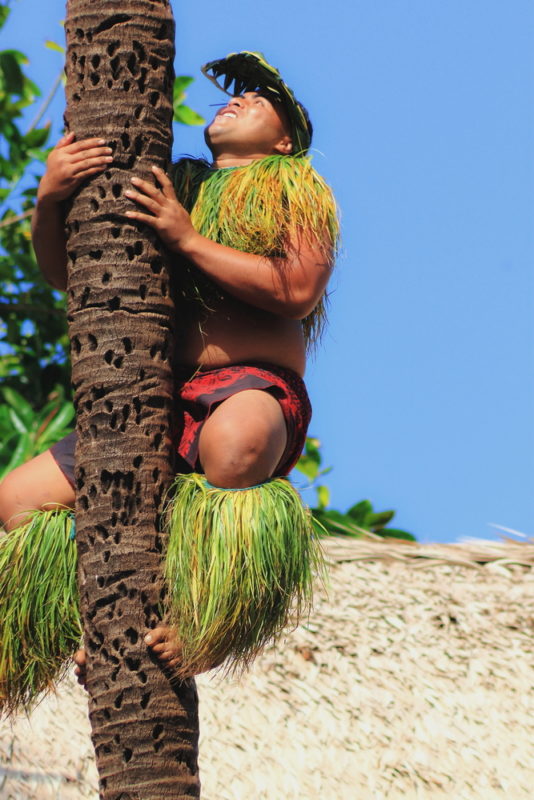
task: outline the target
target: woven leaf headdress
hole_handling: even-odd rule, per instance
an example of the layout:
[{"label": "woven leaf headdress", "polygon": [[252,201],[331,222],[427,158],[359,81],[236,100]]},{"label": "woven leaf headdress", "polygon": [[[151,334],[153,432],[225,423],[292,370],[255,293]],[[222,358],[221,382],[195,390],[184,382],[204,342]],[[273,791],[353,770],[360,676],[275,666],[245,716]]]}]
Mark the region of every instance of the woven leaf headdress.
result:
[{"label": "woven leaf headdress", "polygon": [[[209,62],[202,67],[202,73],[220,89],[232,97],[248,91],[260,91],[281,104],[288,115],[293,143],[293,155],[301,156],[306,154],[311,144],[312,128],[308,115],[305,109],[282,79],[278,70],[267,62],[262,53],[247,51],[233,53],[224,58]],[[222,84],[218,81],[223,78]]]}]

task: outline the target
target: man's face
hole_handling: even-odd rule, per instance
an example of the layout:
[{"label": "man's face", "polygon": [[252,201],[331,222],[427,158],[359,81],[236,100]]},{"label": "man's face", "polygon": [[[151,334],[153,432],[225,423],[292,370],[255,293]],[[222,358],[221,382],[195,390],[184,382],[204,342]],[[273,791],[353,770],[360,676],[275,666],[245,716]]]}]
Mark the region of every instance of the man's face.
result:
[{"label": "man's face", "polygon": [[218,111],[214,119],[205,130],[205,139],[214,156],[227,153],[237,156],[261,157],[275,153],[289,154],[292,150],[288,123],[283,110],[278,103],[273,103],[265,96],[256,92],[247,92],[242,95],[230,99],[227,105]]}]

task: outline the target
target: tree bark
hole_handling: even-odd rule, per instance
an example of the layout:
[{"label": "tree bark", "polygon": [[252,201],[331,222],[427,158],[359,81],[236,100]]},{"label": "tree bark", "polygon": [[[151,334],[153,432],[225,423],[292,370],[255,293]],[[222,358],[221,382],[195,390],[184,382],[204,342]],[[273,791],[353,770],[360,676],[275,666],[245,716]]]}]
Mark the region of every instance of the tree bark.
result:
[{"label": "tree bark", "polygon": [[69,270],[68,314],[72,356],[72,377],[77,418],[76,513],[81,604],[84,623],[90,715],[102,797],[106,800],[154,800],[199,797],[197,757],[198,721],[196,688],[193,680],[173,687],[142,640],[147,629],[158,618],[162,589],[160,566],[162,540],[157,527],[162,496],[172,479],[172,400],[173,311],[168,257],[151,231],[123,216],[132,203],[123,196],[133,174],[148,179],[151,164],[168,167],[171,141],[174,25],[168,0],[69,0],[67,7],[67,126],[79,138],[101,136],[114,149],[111,167],[84,184],[67,214]]}]

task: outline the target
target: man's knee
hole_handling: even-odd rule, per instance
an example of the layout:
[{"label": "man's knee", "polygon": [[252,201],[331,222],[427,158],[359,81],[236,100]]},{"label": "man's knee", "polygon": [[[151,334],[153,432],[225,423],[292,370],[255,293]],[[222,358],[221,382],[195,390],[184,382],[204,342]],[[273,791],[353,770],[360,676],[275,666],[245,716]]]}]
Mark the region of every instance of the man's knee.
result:
[{"label": "man's knee", "polygon": [[249,486],[256,481],[263,480],[269,475],[263,475],[267,468],[263,463],[265,459],[265,444],[259,431],[240,430],[234,425],[226,423],[218,423],[216,430],[212,429],[210,438],[206,437],[202,454],[202,465],[208,481],[216,485],[236,488]]}]

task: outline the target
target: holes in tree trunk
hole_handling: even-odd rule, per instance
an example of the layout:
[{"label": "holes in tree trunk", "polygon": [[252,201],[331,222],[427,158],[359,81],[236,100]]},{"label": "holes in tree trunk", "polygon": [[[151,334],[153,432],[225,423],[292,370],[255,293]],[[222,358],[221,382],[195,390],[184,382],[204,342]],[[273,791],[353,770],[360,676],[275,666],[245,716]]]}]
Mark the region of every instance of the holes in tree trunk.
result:
[{"label": "holes in tree trunk", "polygon": [[139,634],[138,633],[134,628],[130,627],[125,631],[125,635],[128,639],[131,644],[135,645],[137,642],[139,638]]},{"label": "holes in tree trunk", "polygon": [[123,24],[131,20],[131,15],[126,14],[122,13],[117,13],[107,18],[97,25],[94,31],[95,35],[110,29],[116,25]]},{"label": "holes in tree trunk", "polygon": [[120,306],[120,299],[117,295],[109,300],[108,301],[108,306],[111,311],[119,310]]},{"label": "holes in tree trunk", "polygon": [[76,336],[74,336],[71,341],[71,345],[73,352],[74,350],[76,354],[79,354],[81,350],[81,344],[79,338]]},{"label": "holes in tree trunk", "polygon": [[79,504],[82,510],[87,510],[89,506],[89,502],[87,496],[83,495],[79,498]]},{"label": "holes in tree trunk", "polygon": [[162,23],[157,33],[155,38],[159,40],[170,38],[171,35],[168,27],[167,23]]},{"label": "holes in tree trunk", "polygon": [[98,342],[97,341],[96,337],[92,334],[88,333],[88,342],[89,350],[93,351],[97,349]]},{"label": "holes in tree trunk", "polygon": [[123,701],[124,697],[124,692],[122,691],[115,697],[114,702],[114,707],[119,710],[122,706]]},{"label": "holes in tree trunk", "polygon": [[162,259],[158,256],[157,256],[152,260],[151,265],[151,269],[154,274],[159,274],[161,271],[163,267],[163,263]]},{"label": "holes in tree trunk", "polygon": [[92,211],[94,212],[98,211],[99,207],[99,204],[97,200],[93,198],[91,198],[90,201],[90,206]]},{"label": "holes in tree trunk", "polygon": [[112,193],[115,198],[117,198],[121,196],[122,192],[122,187],[119,183],[115,183],[113,184],[112,185]]},{"label": "holes in tree trunk", "polygon": [[137,136],[136,136],[134,144],[134,151],[137,156],[141,155],[143,151],[143,147],[144,139],[142,135],[141,134]]},{"label": "holes in tree trunk", "polygon": [[130,72],[135,75],[138,69],[137,62],[137,58],[136,53],[132,52],[128,55],[127,62],[127,66]]},{"label": "holes in tree trunk", "polygon": [[118,238],[120,236],[121,232],[121,228],[119,227],[112,227],[111,230],[111,234],[114,239]]},{"label": "holes in tree trunk", "polygon": [[94,72],[92,72],[89,77],[91,82],[93,86],[96,86],[100,81],[100,77],[98,73]]},{"label": "holes in tree trunk", "polygon": [[100,524],[95,525],[95,529],[100,539],[104,541],[108,540],[110,536],[110,534],[106,527]]},{"label": "holes in tree trunk", "polygon": [[129,656],[125,658],[124,662],[126,666],[129,670],[134,672],[138,671],[141,662],[140,658],[136,658]]},{"label": "holes in tree trunk", "polygon": [[[103,252],[101,249],[97,249],[89,251],[89,255],[92,260],[94,260],[98,261],[101,259]],[[98,208],[98,202],[97,205],[97,210]]]},{"label": "holes in tree trunk", "polygon": [[120,56],[115,56],[115,58],[112,58],[110,62],[111,72],[114,81],[118,79],[120,70],[121,64]]},{"label": "holes in tree trunk", "polygon": [[135,119],[139,120],[143,111],[143,106],[137,106],[134,111],[134,115]]},{"label": "holes in tree trunk", "polygon": [[157,104],[159,99],[159,92],[155,91],[151,91],[149,95],[149,102],[151,106],[156,107]]},{"label": "holes in tree trunk", "polygon": [[102,276],[101,280],[102,284],[106,284],[110,281],[111,277],[110,273],[106,272],[102,275]]},{"label": "holes in tree trunk", "polygon": [[130,146],[130,138],[128,134],[123,132],[121,135],[121,140],[124,150],[128,150]]},{"label": "holes in tree trunk", "polygon": [[111,350],[107,350],[104,355],[104,357],[103,357],[106,362],[106,363],[111,364],[113,357],[113,351]]},{"label": "holes in tree trunk", "polygon": [[133,750],[129,748],[125,748],[123,751],[123,759],[124,763],[128,763],[132,758],[133,754]]},{"label": "holes in tree trunk", "polygon": [[119,47],[120,42],[118,41],[120,40],[116,40],[108,44],[107,48],[107,52],[110,57],[112,57],[115,53]]},{"label": "holes in tree trunk", "polygon": [[144,693],[143,693],[141,698],[140,703],[142,709],[146,709],[148,707],[151,696],[151,692],[146,692]]},{"label": "holes in tree trunk", "polygon": [[138,40],[134,40],[132,44],[133,49],[135,52],[139,61],[142,62],[146,61],[146,52],[144,47]]},{"label": "holes in tree trunk", "polygon": [[143,462],[143,457],[139,455],[140,456],[136,456],[133,460],[133,466],[136,468],[140,467]]},{"label": "holes in tree trunk", "polygon": [[[122,341],[126,355],[131,353],[133,348],[132,341],[129,337],[123,337]],[[130,407],[126,406],[123,408],[127,408],[129,413],[129,408]]]},{"label": "holes in tree trunk", "polygon": [[91,57],[91,63],[92,67],[96,70],[99,66],[101,60],[99,55],[96,54]]},{"label": "holes in tree trunk", "polygon": [[146,298],[147,292],[147,286],[143,284],[142,283],[139,287],[138,292],[141,299],[143,300]]},{"label": "holes in tree trunk", "polygon": [[140,94],[144,94],[146,87],[146,82],[148,70],[145,67],[141,68],[141,72],[140,76],[137,81],[138,88]]}]

